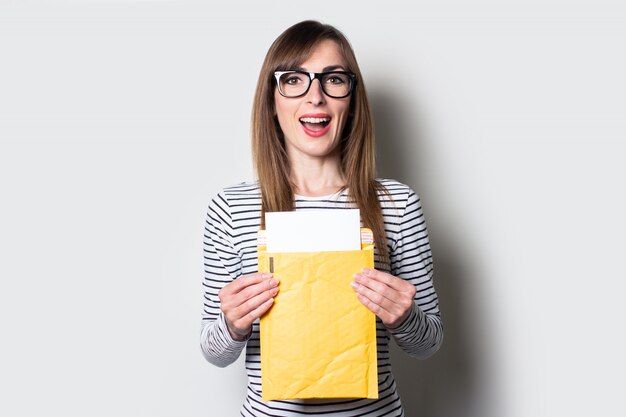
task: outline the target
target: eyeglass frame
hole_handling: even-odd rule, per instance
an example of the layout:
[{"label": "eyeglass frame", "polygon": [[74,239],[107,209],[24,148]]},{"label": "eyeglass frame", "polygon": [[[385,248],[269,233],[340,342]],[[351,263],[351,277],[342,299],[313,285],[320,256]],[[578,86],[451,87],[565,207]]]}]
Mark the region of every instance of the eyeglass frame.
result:
[{"label": "eyeglass frame", "polygon": [[[299,70],[287,70],[283,71],[275,71],[274,75],[279,93],[284,97],[289,98],[297,98],[306,95],[310,89],[312,84],[315,79],[319,80],[322,91],[326,96],[339,99],[347,97],[352,93],[356,84],[356,76],[354,73],[347,71],[330,71],[318,73]],[[308,75],[310,80],[309,84],[305,91],[301,94],[296,96],[288,96],[283,93],[280,86],[280,77],[288,73],[298,73]],[[322,82],[322,77],[329,74],[343,74],[349,76],[350,82],[349,89],[346,95],[340,96],[333,96],[327,93]]]}]

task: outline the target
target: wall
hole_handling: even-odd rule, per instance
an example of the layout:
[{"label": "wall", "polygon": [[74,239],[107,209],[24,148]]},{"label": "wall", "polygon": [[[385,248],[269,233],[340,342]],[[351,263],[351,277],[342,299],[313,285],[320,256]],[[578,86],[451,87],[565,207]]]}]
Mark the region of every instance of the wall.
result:
[{"label": "wall", "polygon": [[342,29],[354,44],[373,104],[377,125],[380,176],[398,178],[415,188],[422,198],[430,232],[446,336],[441,352],[424,363],[394,353],[394,364],[408,416],[490,416],[619,415],[624,346],[617,321],[622,314],[624,210],[625,78],[626,7],[615,1],[520,1],[314,2],[234,2],[216,5],[197,1],[118,1],[37,1],[0,3],[0,178],[2,192],[0,289],[2,415],[228,416],[236,414],[246,388],[242,362],[221,370],[203,361],[198,345],[201,306],[202,232],[206,204],[218,188],[252,177],[249,148],[249,115],[257,74],[268,45],[285,27],[305,18],[321,19]]}]

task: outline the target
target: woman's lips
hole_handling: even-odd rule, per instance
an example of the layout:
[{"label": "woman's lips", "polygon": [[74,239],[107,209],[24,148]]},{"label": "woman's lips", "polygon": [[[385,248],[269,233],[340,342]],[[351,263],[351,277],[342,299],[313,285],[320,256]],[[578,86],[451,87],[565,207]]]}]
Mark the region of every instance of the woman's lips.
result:
[{"label": "woman's lips", "polygon": [[305,124],[301,124],[301,125],[303,129],[306,134],[312,137],[318,137],[322,136],[327,133],[330,128],[330,123],[320,129],[314,130],[307,128]]},{"label": "woman's lips", "polygon": [[317,114],[313,115],[306,115],[300,118],[300,122],[303,129],[306,134],[311,137],[318,137],[322,136],[326,134],[330,128],[331,119],[328,115],[322,114]]}]

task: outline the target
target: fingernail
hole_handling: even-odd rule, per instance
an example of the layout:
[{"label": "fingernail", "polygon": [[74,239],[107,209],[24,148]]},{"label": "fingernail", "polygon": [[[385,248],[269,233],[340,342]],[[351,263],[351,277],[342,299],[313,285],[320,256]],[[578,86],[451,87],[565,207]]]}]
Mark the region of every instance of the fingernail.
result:
[{"label": "fingernail", "polygon": [[370,274],[371,270],[368,268],[363,268],[363,274],[368,275]]},{"label": "fingernail", "polygon": [[357,290],[358,286],[359,285],[354,282],[351,282],[350,285],[354,290]]},{"label": "fingernail", "polygon": [[279,282],[277,279],[274,278],[269,281],[269,282],[271,286],[277,286]]},{"label": "fingernail", "polygon": [[271,289],[270,292],[271,295],[274,296],[278,293],[278,289],[279,288],[275,287]]},{"label": "fingernail", "polygon": [[360,282],[364,279],[363,278],[362,275],[357,273],[357,274],[354,275],[355,281]]}]

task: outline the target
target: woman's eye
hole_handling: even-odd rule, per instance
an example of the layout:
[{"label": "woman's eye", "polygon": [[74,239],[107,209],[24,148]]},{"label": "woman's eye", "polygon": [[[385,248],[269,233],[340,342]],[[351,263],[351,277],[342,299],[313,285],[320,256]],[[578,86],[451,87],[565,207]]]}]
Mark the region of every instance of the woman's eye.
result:
[{"label": "woman's eye", "polygon": [[285,83],[291,85],[295,85],[300,82],[301,82],[301,79],[299,77],[295,76],[290,76],[292,77],[288,77],[285,81]]},{"label": "woman's eye", "polygon": [[342,84],[345,82],[343,78],[339,76],[330,76],[327,78],[327,82],[331,84]]}]

